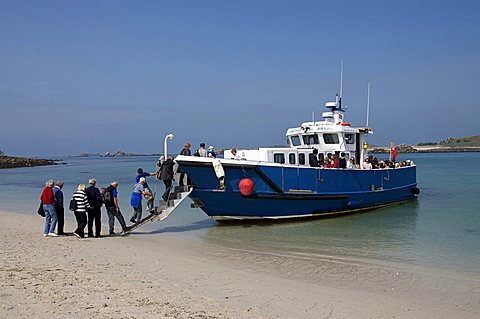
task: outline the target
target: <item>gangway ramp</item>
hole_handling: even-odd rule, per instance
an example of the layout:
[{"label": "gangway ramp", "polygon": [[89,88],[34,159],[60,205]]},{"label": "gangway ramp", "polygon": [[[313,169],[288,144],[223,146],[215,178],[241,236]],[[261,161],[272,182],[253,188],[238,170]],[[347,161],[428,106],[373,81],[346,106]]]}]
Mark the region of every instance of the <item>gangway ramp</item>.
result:
[{"label": "gangway ramp", "polygon": [[155,207],[151,214],[143,218],[138,222],[134,224],[127,230],[121,233],[121,235],[129,235],[133,231],[149,222],[154,221],[161,221],[168,217],[172,213],[189,195],[193,190],[193,186],[176,186],[173,192],[170,193],[167,201],[163,200],[163,199],[159,201],[159,206]]}]

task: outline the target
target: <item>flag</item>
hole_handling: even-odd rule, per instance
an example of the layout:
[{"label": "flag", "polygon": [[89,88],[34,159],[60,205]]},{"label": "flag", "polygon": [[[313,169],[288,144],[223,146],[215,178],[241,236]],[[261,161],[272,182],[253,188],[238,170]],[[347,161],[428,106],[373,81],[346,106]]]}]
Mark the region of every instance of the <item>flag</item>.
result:
[{"label": "flag", "polygon": [[395,146],[393,142],[392,142],[390,147],[390,151],[392,158],[393,162],[396,162],[397,155],[397,151]]}]

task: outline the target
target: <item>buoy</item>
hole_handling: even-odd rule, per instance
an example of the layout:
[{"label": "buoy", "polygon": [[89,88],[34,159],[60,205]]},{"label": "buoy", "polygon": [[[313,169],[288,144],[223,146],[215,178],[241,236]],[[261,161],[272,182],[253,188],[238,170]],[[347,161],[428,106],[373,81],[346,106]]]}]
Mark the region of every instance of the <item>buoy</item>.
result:
[{"label": "buoy", "polygon": [[241,194],[246,196],[250,195],[253,191],[254,187],[254,184],[252,180],[248,178],[243,178],[239,183],[239,189]]}]

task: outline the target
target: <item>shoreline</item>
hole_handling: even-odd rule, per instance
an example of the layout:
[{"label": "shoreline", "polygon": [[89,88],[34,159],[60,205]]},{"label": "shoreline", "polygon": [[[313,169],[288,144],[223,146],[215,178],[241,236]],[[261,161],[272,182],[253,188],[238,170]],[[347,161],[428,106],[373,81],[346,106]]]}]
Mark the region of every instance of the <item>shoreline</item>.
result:
[{"label": "shoreline", "polygon": [[[398,145],[397,150],[398,154],[421,153],[463,153],[476,152],[480,152],[480,147],[475,146],[469,147],[457,147],[435,146],[403,146],[403,150],[398,148],[402,145]],[[372,154],[390,154],[390,147],[376,147],[374,148],[368,149],[368,152]]]},{"label": "shoreline", "polygon": [[[136,318],[157,318],[161,316],[176,318],[368,318],[454,318],[478,318],[480,314],[480,276],[395,264],[382,265],[359,259],[256,251],[252,249],[233,249],[162,233],[152,234],[139,232],[126,237],[110,237],[80,240],[74,236],[42,238],[43,219],[33,215],[4,212],[0,211],[0,295],[0,317],[17,317],[34,313],[39,318],[66,318],[74,314],[81,317]],[[66,231],[71,232],[74,225],[70,223]]]}]

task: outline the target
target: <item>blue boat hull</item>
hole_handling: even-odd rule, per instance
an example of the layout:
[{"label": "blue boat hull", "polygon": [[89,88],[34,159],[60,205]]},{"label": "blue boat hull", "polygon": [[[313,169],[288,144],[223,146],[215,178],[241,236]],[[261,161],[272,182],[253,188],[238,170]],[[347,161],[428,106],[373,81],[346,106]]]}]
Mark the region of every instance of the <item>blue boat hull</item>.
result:
[{"label": "blue boat hull", "polygon": [[[270,219],[300,218],[349,213],[376,208],[415,198],[418,193],[416,178],[416,167],[412,166],[397,169],[361,170],[321,169],[317,168],[274,165],[252,165],[240,163],[222,163],[225,171],[225,190],[218,190],[219,182],[212,167],[211,163],[186,161],[177,160],[182,170],[187,173],[195,185],[195,189],[190,195],[193,201],[209,216],[217,220]],[[250,178],[254,183],[254,192],[247,196],[241,194],[238,185],[243,178]]]}]

